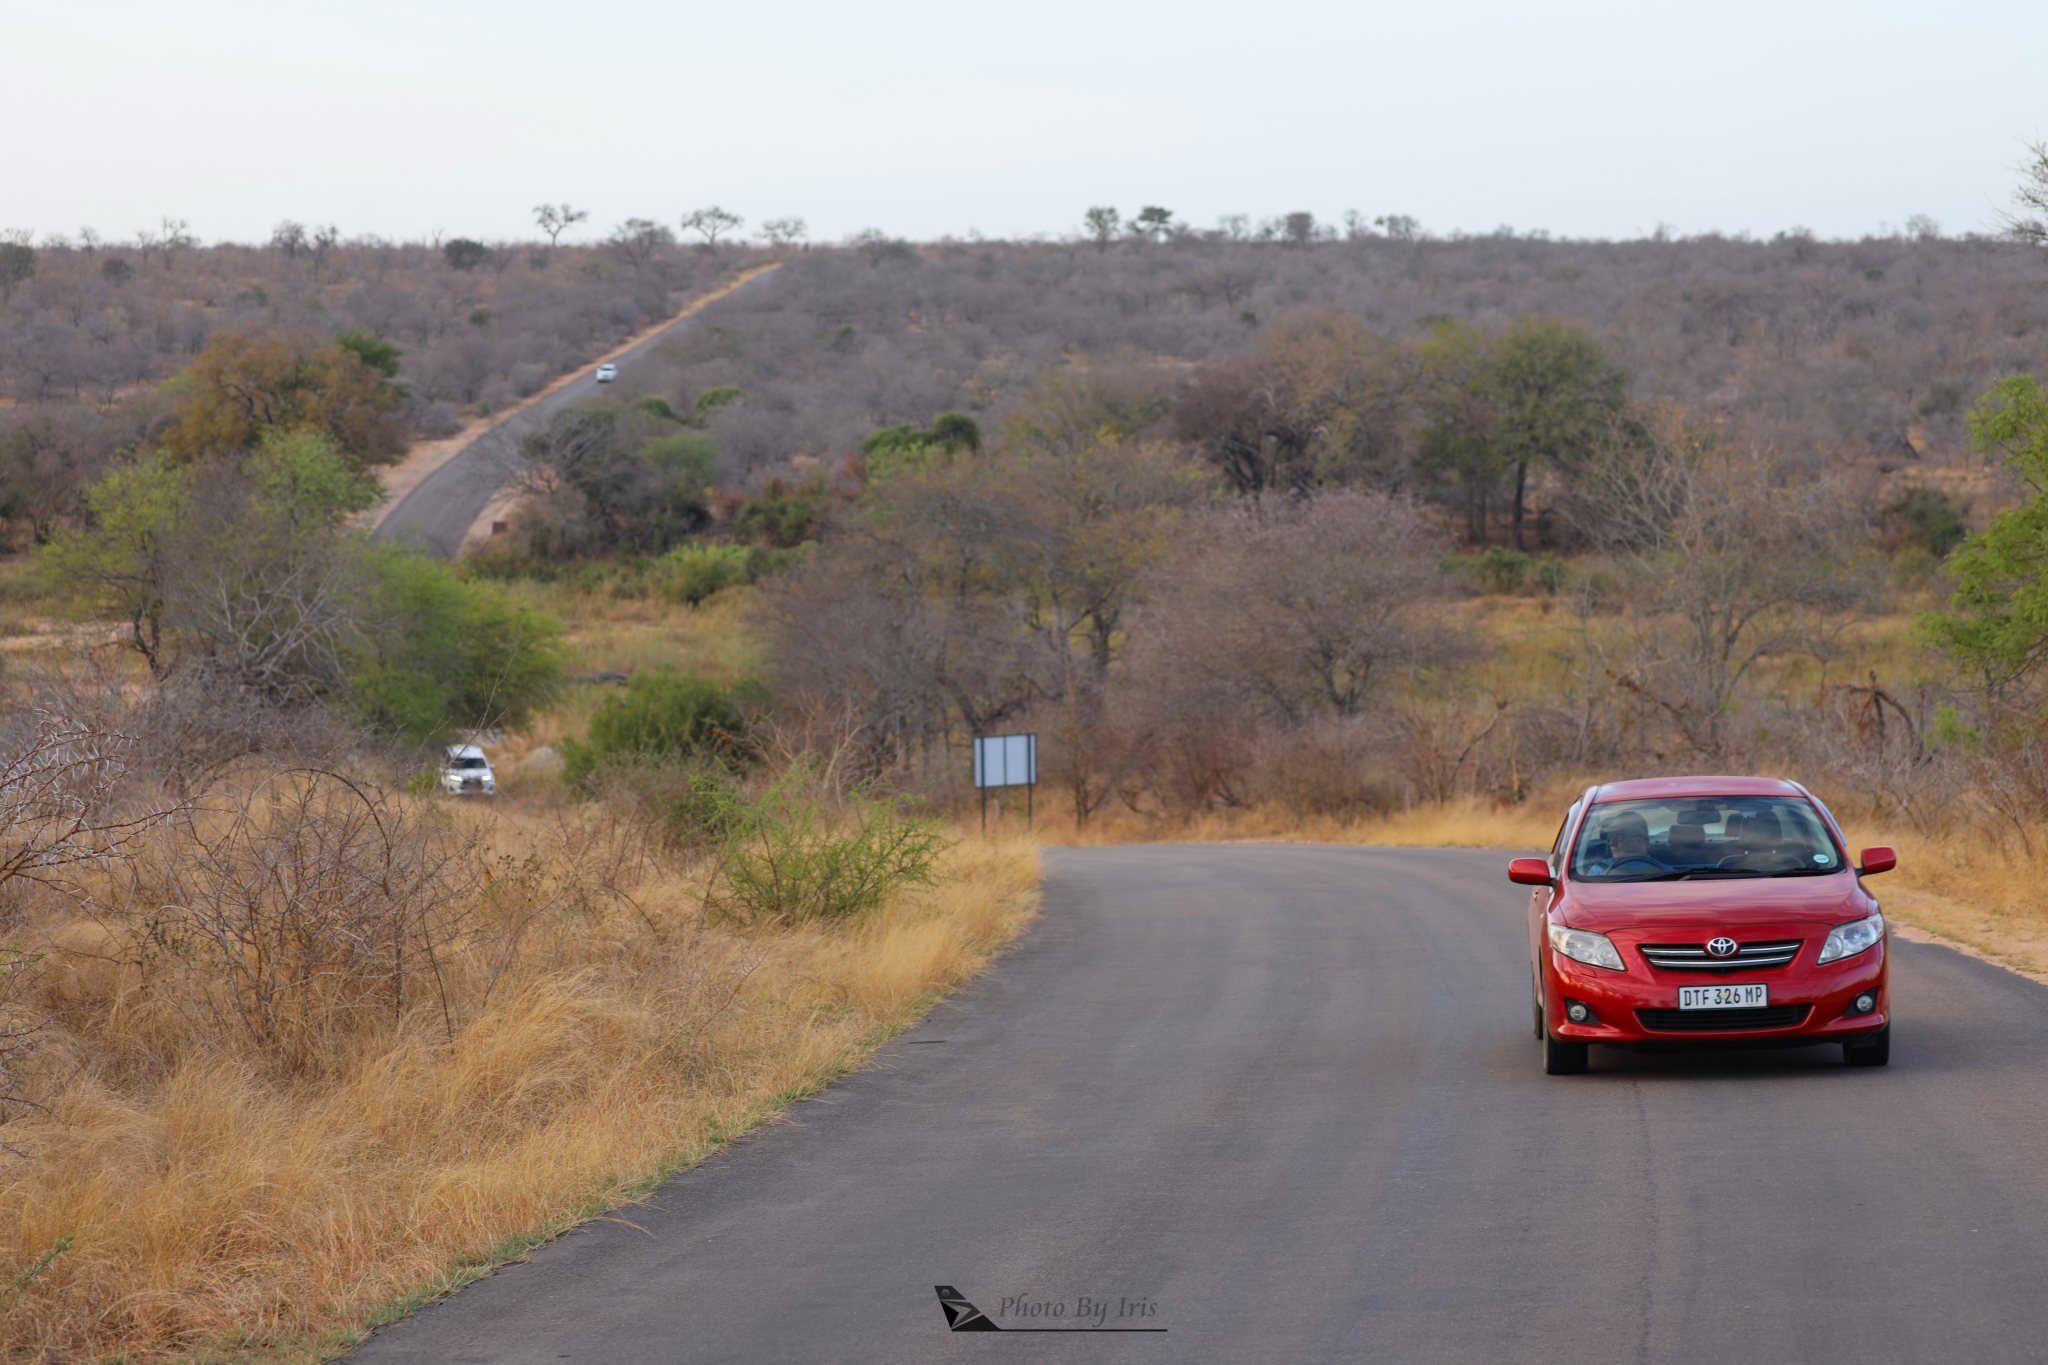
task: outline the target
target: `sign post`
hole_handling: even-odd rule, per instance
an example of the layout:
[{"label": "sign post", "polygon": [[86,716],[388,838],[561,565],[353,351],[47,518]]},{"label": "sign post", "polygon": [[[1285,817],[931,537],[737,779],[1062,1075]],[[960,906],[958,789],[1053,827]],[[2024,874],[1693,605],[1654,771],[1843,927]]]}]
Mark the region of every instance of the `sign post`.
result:
[{"label": "sign post", "polygon": [[974,738],[974,784],[981,794],[981,823],[985,833],[987,820],[987,795],[989,790],[1021,785],[1027,787],[1027,829],[1032,823],[1036,779],[1036,734],[1012,735]]}]

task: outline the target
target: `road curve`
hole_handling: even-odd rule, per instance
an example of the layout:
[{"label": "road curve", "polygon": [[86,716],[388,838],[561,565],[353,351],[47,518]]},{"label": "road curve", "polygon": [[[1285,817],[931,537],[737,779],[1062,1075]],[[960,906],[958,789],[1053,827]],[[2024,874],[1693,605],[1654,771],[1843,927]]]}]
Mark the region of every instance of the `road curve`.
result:
[{"label": "road curve", "polygon": [[[1005,958],[861,1072],[670,1183],[619,1222],[596,1222],[365,1343],[359,1362],[925,1362],[948,1359],[1183,1362],[1986,1362],[2048,1359],[2048,988],[1939,947],[1894,941],[1895,1045],[1889,1069],[1845,1069],[1834,1047],[1696,1058],[1595,1053],[1591,1075],[1545,1078],[1529,1031],[1522,893],[1505,883],[1501,853],[1243,845],[1052,850],[1043,920]],[[1009,1339],[947,1331],[933,1286],[950,1285],[1005,1327],[1073,1327],[1078,1298],[1111,1304],[1103,1325],[1165,1327],[1166,1333]],[[1018,1317],[1017,1301],[1065,1306],[1064,1316]]]},{"label": "road curve", "polygon": [[[490,501],[510,477],[518,436],[543,422],[561,406],[605,392],[595,379],[595,361],[568,383],[477,435],[413,488],[380,519],[373,534],[376,539],[418,538],[434,555],[452,558]],[[704,313],[697,310],[609,358],[624,370],[655,346],[701,323]],[[776,270],[771,265],[728,291],[723,297],[763,289]]]}]

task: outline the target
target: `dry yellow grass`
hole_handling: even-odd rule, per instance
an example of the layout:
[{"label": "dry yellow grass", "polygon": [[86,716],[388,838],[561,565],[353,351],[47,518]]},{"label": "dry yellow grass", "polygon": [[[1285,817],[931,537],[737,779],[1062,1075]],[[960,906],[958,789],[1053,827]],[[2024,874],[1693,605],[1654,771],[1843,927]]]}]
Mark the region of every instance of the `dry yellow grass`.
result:
[{"label": "dry yellow grass", "polygon": [[[946,857],[944,882],[849,928],[740,933],[704,920],[688,882],[674,875],[645,876],[610,910],[578,909],[573,932],[542,938],[450,1038],[437,1012],[416,1008],[391,1027],[331,1040],[336,1053],[318,1073],[282,1077],[222,1037],[210,1040],[146,998],[138,967],[117,949],[122,926],[44,919],[54,994],[74,1010],[35,1067],[48,1111],[0,1130],[20,1152],[0,1165],[0,1283],[66,1237],[73,1245],[5,1305],[0,1350],[21,1356],[237,1354],[310,1359],[339,1348],[379,1318],[634,1194],[854,1065],[938,995],[978,969],[1035,914],[1037,855],[1023,840],[963,840]],[[546,850],[574,810],[500,811],[484,834],[490,852]]]}]

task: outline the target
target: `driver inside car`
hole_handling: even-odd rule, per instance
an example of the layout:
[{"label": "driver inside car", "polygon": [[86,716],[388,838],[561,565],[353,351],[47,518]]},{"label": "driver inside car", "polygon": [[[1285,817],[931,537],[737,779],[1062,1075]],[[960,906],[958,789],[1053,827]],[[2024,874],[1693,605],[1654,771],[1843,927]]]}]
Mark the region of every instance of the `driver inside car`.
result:
[{"label": "driver inside car", "polygon": [[1603,876],[1616,864],[1632,858],[1648,858],[1649,838],[1647,823],[1640,813],[1625,810],[1607,818],[1602,824],[1601,831],[1607,846],[1607,855],[1587,865],[1582,875]]}]

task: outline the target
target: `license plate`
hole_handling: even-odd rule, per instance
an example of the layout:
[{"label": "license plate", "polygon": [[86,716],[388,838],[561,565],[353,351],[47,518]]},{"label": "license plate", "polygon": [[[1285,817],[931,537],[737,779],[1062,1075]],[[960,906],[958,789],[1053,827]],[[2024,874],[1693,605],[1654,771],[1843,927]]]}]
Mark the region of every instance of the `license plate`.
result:
[{"label": "license plate", "polygon": [[1766,984],[1724,984],[1708,986],[1686,986],[1679,989],[1679,1009],[1683,1011],[1763,1007],[1768,1005],[1768,988]]}]

